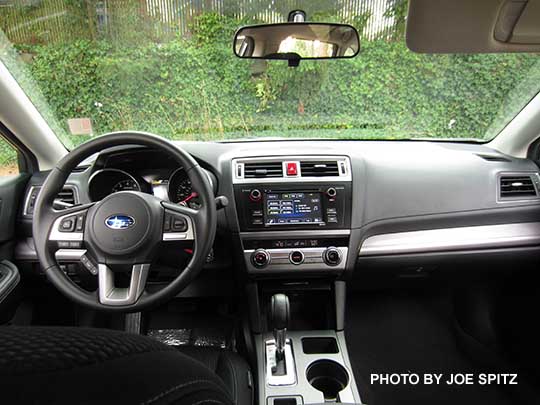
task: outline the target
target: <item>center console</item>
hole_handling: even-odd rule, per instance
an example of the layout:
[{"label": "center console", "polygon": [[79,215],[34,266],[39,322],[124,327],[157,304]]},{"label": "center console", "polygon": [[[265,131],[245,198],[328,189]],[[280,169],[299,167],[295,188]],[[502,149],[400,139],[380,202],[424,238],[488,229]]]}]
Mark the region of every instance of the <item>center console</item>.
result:
[{"label": "center console", "polygon": [[[291,315],[288,295],[278,292],[271,297],[269,316],[269,331],[256,335],[255,341],[258,369],[259,404],[276,405],[320,404],[329,402],[353,404],[361,402],[349,359],[343,331],[325,330],[294,330],[294,321],[298,314]],[[288,330],[289,324],[293,330]]]},{"label": "center console", "polygon": [[247,286],[251,330],[255,344],[259,393],[257,403],[267,405],[321,404],[326,402],[361,403],[348,355],[344,336],[345,282],[338,280],[338,276],[346,269],[351,233],[352,173],[350,159],[345,156],[279,156],[238,158],[232,161],[232,177],[244,264],[250,280]]},{"label": "center console", "polygon": [[233,184],[245,264],[249,273],[260,274],[299,272],[340,272],[344,270],[347,258],[351,216],[351,168],[349,158],[340,156],[287,156],[283,157],[245,158],[233,160]]}]

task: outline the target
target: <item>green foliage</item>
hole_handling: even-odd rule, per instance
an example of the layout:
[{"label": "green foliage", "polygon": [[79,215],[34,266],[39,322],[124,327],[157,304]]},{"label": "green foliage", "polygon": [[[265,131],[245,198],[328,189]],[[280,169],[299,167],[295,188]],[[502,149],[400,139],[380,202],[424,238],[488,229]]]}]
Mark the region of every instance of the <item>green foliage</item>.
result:
[{"label": "green foliage", "polygon": [[[243,23],[232,17],[206,12],[194,18],[191,38],[177,38],[166,43],[144,42],[137,45],[124,46],[104,41],[77,40],[66,44],[26,47],[34,56],[29,69],[55,115],[64,124],[68,118],[91,117],[95,134],[117,130],[132,129],[154,132],[173,139],[207,140],[260,135],[366,138],[451,137],[483,138],[486,133],[494,134],[536,93],[540,79],[540,66],[537,55],[422,55],[409,52],[403,42],[363,41],[361,55],[351,60],[302,62],[298,68],[291,69],[282,60],[261,64],[237,58],[232,54],[231,42],[235,29]],[[68,141],[81,142],[86,138],[70,136]]]}]

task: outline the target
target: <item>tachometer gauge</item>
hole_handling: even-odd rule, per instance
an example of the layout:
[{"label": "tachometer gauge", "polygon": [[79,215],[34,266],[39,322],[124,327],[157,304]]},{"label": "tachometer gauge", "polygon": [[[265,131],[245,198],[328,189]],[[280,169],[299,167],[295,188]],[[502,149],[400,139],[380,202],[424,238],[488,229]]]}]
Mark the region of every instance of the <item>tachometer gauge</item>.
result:
[{"label": "tachometer gauge", "polygon": [[121,191],[140,191],[140,188],[138,184],[135,180],[131,179],[126,179],[120,181],[113,186],[111,190],[111,193],[115,193]]}]

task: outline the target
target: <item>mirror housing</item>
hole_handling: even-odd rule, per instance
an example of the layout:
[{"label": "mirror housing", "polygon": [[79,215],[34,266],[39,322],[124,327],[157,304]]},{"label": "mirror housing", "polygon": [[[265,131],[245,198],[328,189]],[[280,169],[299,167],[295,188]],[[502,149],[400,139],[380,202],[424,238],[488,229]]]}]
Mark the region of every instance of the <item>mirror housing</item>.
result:
[{"label": "mirror housing", "polygon": [[235,55],[241,58],[289,60],[290,65],[296,66],[300,60],[351,58],[356,56],[360,49],[360,44],[358,32],[353,26],[346,24],[341,24],[310,22],[292,22],[286,23],[255,25],[242,27],[235,34],[233,48]]}]

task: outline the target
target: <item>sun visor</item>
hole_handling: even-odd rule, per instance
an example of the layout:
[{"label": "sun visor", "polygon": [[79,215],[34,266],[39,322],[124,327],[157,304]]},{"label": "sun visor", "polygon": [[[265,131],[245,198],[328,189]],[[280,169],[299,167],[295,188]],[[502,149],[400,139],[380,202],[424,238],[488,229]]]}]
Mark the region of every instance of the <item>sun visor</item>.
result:
[{"label": "sun visor", "polygon": [[509,52],[540,52],[540,0],[455,0],[451,1],[433,0],[410,0],[408,13],[406,37],[407,45],[412,51],[422,53],[486,53]]}]

